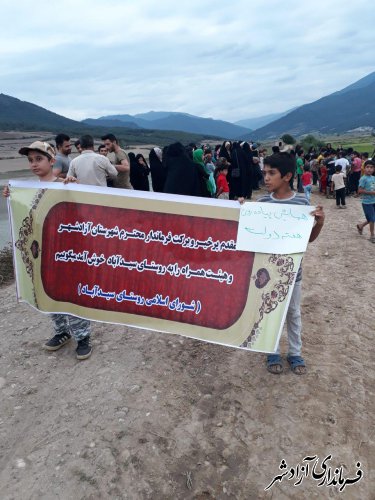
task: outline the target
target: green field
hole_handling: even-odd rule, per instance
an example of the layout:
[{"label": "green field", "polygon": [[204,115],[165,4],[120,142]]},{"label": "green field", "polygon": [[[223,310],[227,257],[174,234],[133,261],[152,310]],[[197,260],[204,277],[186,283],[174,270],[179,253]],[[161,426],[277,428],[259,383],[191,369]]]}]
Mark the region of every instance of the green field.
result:
[{"label": "green field", "polygon": [[354,142],[347,141],[339,143],[333,142],[332,145],[333,148],[337,148],[337,147],[340,143],[344,148],[351,147],[353,148],[353,150],[361,153],[368,152],[370,156],[371,155],[375,148],[375,146],[374,141],[368,142]]},{"label": "green field", "polygon": [[[346,134],[341,136],[340,135],[330,136],[314,136],[316,140],[323,144],[330,143],[335,150],[341,145],[345,149],[351,147],[355,151],[362,153],[367,152],[371,156],[375,149],[375,136],[370,136],[368,135],[363,137],[356,135],[351,136]],[[269,140],[262,142],[261,140],[258,144],[262,147],[266,147],[269,153],[276,140]],[[301,144],[303,138],[295,138],[297,143]]]}]

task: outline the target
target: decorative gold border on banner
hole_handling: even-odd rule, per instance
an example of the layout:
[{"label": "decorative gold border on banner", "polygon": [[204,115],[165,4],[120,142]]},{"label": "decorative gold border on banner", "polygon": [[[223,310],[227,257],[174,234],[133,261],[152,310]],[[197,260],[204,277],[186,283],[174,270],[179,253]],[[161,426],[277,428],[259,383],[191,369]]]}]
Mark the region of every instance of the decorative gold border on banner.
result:
[{"label": "decorative gold border on banner", "polygon": [[[291,256],[284,256],[269,254],[255,254],[246,302],[242,315],[233,325],[223,331],[190,324],[120,312],[107,311],[89,308],[65,302],[55,302],[45,292],[41,277],[41,260],[43,253],[41,246],[43,225],[49,212],[57,203],[66,202],[122,208],[179,215],[210,218],[214,225],[215,219],[238,221],[240,211],[232,207],[206,206],[162,200],[126,197],[72,190],[62,190],[50,189],[39,190],[35,196],[29,216],[24,220],[16,246],[20,250],[27,273],[31,276],[34,287],[35,306],[42,311],[68,313],[97,321],[121,324],[171,333],[175,333],[202,340],[266,352],[273,352],[286,311],[286,300],[290,295],[296,274],[303,254],[295,254]],[[267,270],[269,278],[260,288],[258,272],[262,270]],[[35,241],[33,253],[32,245]],[[282,259],[286,260],[281,264]]]}]

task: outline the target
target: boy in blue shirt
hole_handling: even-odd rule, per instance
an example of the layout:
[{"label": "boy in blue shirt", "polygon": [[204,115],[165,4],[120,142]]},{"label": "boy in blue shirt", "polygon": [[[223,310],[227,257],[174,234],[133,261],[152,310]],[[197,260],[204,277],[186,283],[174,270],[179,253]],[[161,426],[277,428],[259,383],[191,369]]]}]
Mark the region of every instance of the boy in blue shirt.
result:
[{"label": "boy in blue shirt", "polygon": [[359,181],[359,185],[358,192],[361,195],[362,207],[367,221],[361,224],[357,224],[357,227],[359,234],[362,234],[364,226],[369,224],[370,230],[370,242],[375,243],[374,227],[375,219],[375,179],[374,175],[375,167],[375,163],[372,159],[365,162],[364,170],[364,174]]},{"label": "boy in blue shirt", "polygon": [[[304,195],[299,195],[293,191],[290,186],[290,180],[295,176],[296,163],[294,158],[285,152],[279,152],[265,158],[263,171],[264,177],[264,182],[269,194],[263,196],[256,201],[263,202],[304,205],[310,205]],[[307,373],[305,363],[301,355],[302,344],[301,333],[302,326],[300,305],[301,301],[301,290],[302,270],[300,266],[298,271],[286,317],[287,325],[289,349],[287,359],[293,373],[300,375]],[[311,213],[315,218],[315,222],[310,235],[309,242],[314,241],[318,236],[323,226],[325,215],[322,206],[317,206]],[[274,374],[280,374],[283,369],[282,361],[278,348],[276,354],[271,354],[267,356],[267,370]]]}]

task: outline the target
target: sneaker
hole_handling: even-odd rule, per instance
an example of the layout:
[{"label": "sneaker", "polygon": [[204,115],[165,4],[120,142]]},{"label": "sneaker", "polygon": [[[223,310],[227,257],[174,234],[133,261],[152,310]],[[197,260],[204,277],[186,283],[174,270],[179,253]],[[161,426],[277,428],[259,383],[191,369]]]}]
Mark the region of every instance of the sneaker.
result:
[{"label": "sneaker", "polygon": [[43,346],[46,350],[50,351],[54,351],[59,349],[63,346],[68,342],[70,341],[71,337],[72,336],[68,333],[65,333],[61,334],[57,334],[53,337]]},{"label": "sneaker", "polygon": [[347,206],[346,205],[342,205],[341,208],[343,209],[347,209]]},{"label": "sneaker", "polygon": [[92,352],[92,348],[90,340],[90,336],[86,336],[86,337],[78,341],[77,347],[76,349],[77,359],[82,360],[86,359],[90,356]]}]

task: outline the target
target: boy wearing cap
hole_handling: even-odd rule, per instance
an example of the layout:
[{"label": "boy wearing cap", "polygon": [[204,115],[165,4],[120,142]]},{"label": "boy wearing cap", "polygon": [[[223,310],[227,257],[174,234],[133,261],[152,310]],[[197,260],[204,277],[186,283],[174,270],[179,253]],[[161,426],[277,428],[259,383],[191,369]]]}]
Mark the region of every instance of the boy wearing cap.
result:
[{"label": "boy wearing cap", "polygon": [[[92,351],[90,340],[90,321],[66,314],[50,314],[55,332],[55,334],[52,338],[48,340],[44,347],[47,351],[54,351],[59,349],[68,342],[69,342],[72,336],[77,341],[76,356],[79,360],[87,359],[91,355]],[[37,141],[28,146],[20,149],[19,154],[27,156],[31,170],[42,182],[63,182],[63,179],[56,177],[53,171],[53,167],[55,160],[55,152],[53,147],[46,142]],[[3,196],[8,197],[10,193],[8,185],[3,188]]]}]

